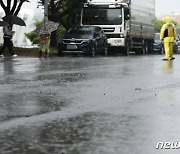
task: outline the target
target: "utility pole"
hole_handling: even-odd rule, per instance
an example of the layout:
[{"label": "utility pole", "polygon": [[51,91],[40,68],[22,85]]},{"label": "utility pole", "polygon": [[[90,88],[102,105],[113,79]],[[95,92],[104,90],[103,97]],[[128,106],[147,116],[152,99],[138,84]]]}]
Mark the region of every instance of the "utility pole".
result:
[{"label": "utility pole", "polygon": [[44,3],[44,22],[45,24],[48,20],[48,0],[45,0]]}]

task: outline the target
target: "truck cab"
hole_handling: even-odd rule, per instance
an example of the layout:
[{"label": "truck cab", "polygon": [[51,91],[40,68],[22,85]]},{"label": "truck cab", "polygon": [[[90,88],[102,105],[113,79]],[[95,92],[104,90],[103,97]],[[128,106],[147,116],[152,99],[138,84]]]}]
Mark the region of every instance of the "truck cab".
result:
[{"label": "truck cab", "polygon": [[150,48],[150,44],[153,42],[154,36],[154,24],[155,14],[154,7],[155,9],[154,0],[148,0],[144,1],[138,0],[88,0],[84,5],[81,15],[81,25],[93,25],[102,27],[103,30],[107,36],[108,42],[109,47],[118,47],[119,50],[128,55],[130,50],[133,50],[137,52],[147,53],[148,49]]},{"label": "truck cab", "polygon": [[102,2],[99,0],[97,4],[97,1],[90,1],[89,3],[85,3],[84,6],[81,17],[81,24],[84,25],[94,25],[101,26],[106,35],[108,39],[108,45],[111,46],[115,46],[119,47],[120,46],[124,46],[124,36],[127,34],[128,26],[129,25],[126,21],[128,15],[125,16],[124,12],[128,10],[127,4],[125,4],[113,3],[116,1],[114,1],[104,4],[104,1]]}]

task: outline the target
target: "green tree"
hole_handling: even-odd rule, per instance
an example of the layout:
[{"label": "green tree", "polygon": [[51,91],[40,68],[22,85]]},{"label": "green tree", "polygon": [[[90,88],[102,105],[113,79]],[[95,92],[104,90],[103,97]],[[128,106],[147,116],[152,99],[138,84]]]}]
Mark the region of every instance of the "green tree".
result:
[{"label": "green tree", "polygon": [[[31,44],[39,44],[40,40],[40,36],[37,32],[33,31],[26,33],[25,32],[25,36],[33,43]],[[65,33],[66,29],[61,25],[59,25],[57,30],[56,31],[56,38],[58,38]],[[42,21],[36,20],[34,23],[34,24],[36,27],[44,22]]]},{"label": "green tree", "polygon": [[[155,21],[155,32],[158,33],[160,32],[161,28],[164,23],[165,22],[156,18]],[[175,25],[177,25],[177,22],[173,20],[171,22]]]},{"label": "green tree", "polygon": [[[64,27],[67,31],[70,28],[80,24],[80,15],[83,4],[84,1],[85,3],[85,0],[49,0],[48,11],[48,19],[55,22],[60,23],[60,25]],[[51,46],[55,47],[57,45],[57,41],[56,32],[52,32],[51,37]],[[37,2],[41,5],[44,5],[44,0],[40,0]]]},{"label": "green tree", "polygon": [[158,19],[155,19],[155,31],[156,33],[160,32],[161,28],[163,24],[163,21]]},{"label": "green tree", "polygon": [[[67,29],[78,24],[80,24],[80,21],[78,19],[79,15],[80,15],[83,4],[84,1],[85,3],[85,0],[49,0],[48,12],[48,16],[49,20],[56,22],[59,22],[61,25]],[[37,2],[41,5],[44,5],[44,0],[40,0]]]},{"label": "green tree", "polygon": [[[39,44],[40,40],[40,37],[37,32],[33,31],[30,32],[26,33],[25,32],[25,36],[31,41],[33,45],[35,44]],[[34,24],[36,27],[42,23],[43,21],[36,20],[34,23]]]},{"label": "green tree", "polygon": [[5,13],[5,15],[13,15],[17,16],[19,12],[20,11],[22,6],[24,2],[29,2],[29,0],[0,0],[0,5],[4,11]]}]

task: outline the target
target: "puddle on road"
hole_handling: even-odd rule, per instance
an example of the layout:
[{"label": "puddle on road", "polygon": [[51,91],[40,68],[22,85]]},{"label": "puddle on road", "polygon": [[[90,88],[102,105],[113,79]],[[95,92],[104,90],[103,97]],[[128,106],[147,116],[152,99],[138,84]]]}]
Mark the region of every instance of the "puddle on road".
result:
[{"label": "puddle on road", "polygon": [[[86,154],[90,153],[99,154],[101,153],[106,154],[130,153],[130,151],[137,149],[138,143],[140,140],[141,144],[146,140],[142,135],[147,135],[146,133],[147,128],[143,129],[141,128],[143,124],[143,118],[136,116],[128,115],[124,115],[116,116],[112,114],[102,113],[87,113],[77,117],[60,120],[53,121],[50,123],[45,123],[42,125],[35,125],[19,126],[16,128],[9,130],[0,133],[0,138],[1,152],[4,153],[8,152],[11,153],[19,153],[23,154],[30,153],[42,154],[57,153],[64,152],[64,154]],[[141,138],[137,143],[136,142],[137,138]],[[141,132],[138,131],[141,130]]]}]

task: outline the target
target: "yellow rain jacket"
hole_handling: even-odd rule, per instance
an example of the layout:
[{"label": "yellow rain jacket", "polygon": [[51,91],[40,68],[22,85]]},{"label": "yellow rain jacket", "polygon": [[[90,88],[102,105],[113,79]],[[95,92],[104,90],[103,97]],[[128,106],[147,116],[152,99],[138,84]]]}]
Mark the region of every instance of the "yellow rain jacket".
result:
[{"label": "yellow rain jacket", "polygon": [[176,37],[176,29],[174,24],[170,22],[170,18],[169,17],[165,17],[165,24],[162,26],[160,34],[160,39],[163,40],[164,38],[164,42],[174,42],[174,40]]},{"label": "yellow rain jacket", "polygon": [[176,29],[174,24],[170,22],[170,18],[168,17],[166,17],[165,20],[165,24],[162,26],[160,34],[160,39],[164,41],[165,57],[163,60],[172,60],[174,58],[173,55],[173,51],[174,41],[176,37]]}]

